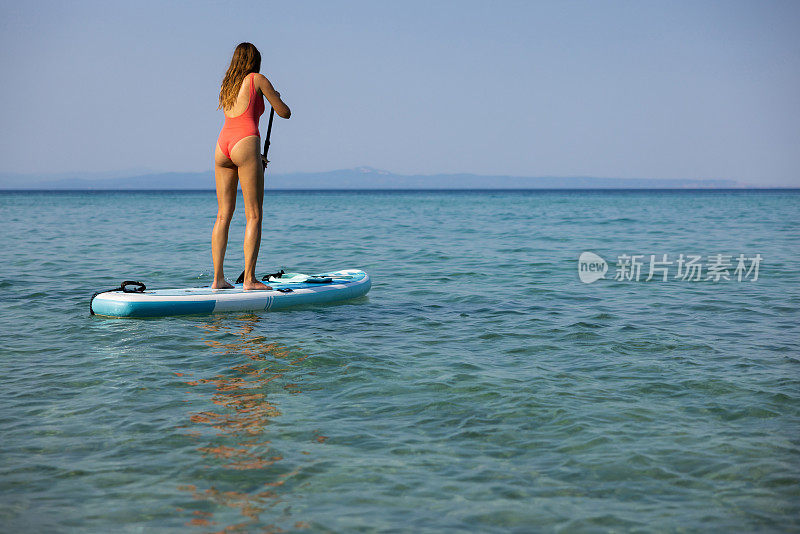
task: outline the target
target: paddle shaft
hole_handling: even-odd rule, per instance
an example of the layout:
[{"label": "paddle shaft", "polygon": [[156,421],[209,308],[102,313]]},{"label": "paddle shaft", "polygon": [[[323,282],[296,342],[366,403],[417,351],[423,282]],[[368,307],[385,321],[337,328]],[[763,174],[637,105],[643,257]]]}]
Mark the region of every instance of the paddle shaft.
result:
[{"label": "paddle shaft", "polygon": [[274,116],[274,108],[271,108],[269,118],[268,127],[265,139],[264,146],[263,155],[264,163],[264,167],[266,170],[267,162],[267,156],[270,144],[270,140],[271,132]]}]

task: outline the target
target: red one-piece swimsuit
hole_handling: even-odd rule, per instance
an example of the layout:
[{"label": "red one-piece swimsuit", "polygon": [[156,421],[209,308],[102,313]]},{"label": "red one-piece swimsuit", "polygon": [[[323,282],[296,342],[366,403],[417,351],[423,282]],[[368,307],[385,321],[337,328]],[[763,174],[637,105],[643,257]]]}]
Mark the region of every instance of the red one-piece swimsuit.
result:
[{"label": "red one-piece swimsuit", "polygon": [[245,137],[252,136],[260,136],[258,125],[259,119],[265,109],[265,105],[262,98],[258,98],[254,82],[255,73],[251,73],[250,80],[249,103],[245,111],[236,117],[226,117],[218,139],[218,144],[223,153],[230,159],[230,153],[235,144]]}]

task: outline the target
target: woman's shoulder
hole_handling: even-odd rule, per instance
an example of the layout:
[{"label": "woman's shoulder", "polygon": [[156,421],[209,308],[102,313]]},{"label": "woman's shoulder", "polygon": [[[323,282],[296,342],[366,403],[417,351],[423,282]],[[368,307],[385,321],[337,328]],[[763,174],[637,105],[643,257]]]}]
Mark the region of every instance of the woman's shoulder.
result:
[{"label": "woman's shoulder", "polygon": [[268,90],[272,87],[271,83],[267,77],[260,73],[253,73],[252,81],[256,88],[260,90],[262,94],[266,91],[264,90]]}]

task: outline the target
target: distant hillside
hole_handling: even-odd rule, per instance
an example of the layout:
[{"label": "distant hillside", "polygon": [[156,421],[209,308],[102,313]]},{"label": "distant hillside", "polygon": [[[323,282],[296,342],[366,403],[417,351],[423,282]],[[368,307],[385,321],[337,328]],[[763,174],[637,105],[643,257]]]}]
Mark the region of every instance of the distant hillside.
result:
[{"label": "distant hillside", "polygon": [[[746,186],[735,181],[722,179],[709,180],[689,179],[638,179],[579,177],[529,177],[498,175],[494,176],[467,174],[400,175],[367,167],[311,173],[267,174],[266,185],[267,189],[595,189],[692,189],[741,188]],[[150,190],[205,189],[213,190],[215,186],[213,172],[195,173],[155,173],[121,177],[110,177],[52,176],[0,175],[0,189],[73,190]]]}]

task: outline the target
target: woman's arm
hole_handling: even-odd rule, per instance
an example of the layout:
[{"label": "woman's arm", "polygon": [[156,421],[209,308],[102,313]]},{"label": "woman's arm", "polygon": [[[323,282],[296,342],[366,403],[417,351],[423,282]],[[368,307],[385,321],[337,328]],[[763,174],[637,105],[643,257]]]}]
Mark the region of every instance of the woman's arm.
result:
[{"label": "woman's arm", "polygon": [[287,105],[281,100],[280,95],[266,77],[258,73],[255,74],[254,79],[257,88],[266,98],[277,114],[284,119],[289,119],[291,115],[291,111]]}]

